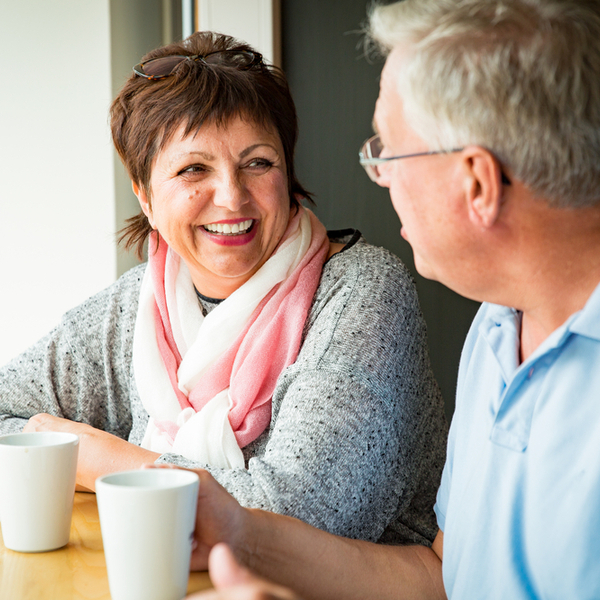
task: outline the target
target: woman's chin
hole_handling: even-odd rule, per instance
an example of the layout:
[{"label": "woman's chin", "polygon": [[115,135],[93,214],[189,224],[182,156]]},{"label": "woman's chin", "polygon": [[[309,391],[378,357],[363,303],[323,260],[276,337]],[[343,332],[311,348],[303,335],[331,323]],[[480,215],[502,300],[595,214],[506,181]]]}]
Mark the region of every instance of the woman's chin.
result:
[{"label": "woman's chin", "polygon": [[229,264],[222,262],[216,265],[204,264],[202,268],[198,269],[188,264],[192,274],[192,278],[195,288],[202,294],[208,297],[222,299],[226,298],[249,280],[258,270],[263,262],[253,261],[244,262],[236,261]]}]

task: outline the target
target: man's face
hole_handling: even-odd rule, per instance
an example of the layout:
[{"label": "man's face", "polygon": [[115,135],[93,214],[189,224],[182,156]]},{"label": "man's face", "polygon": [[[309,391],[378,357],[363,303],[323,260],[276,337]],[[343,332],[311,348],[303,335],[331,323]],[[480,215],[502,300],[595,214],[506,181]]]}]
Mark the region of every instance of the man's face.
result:
[{"label": "man's face", "polygon": [[[457,193],[460,189],[460,169],[457,155],[442,154],[389,161],[380,169],[382,175],[378,184],[389,188],[393,205],[402,223],[401,234],[411,245],[414,253],[415,265],[419,273],[425,277],[443,282],[452,287],[449,270],[453,270],[450,263],[454,262],[461,249],[453,223],[456,210]],[[414,131],[405,117],[402,100],[398,90],[397,75],[407,50],[400,48],[393,51],[388,58],[382,73],[380,91],[375,110],[374,123],[384,146],[382,157],[416,153],[429,150],[426,143]]]}]

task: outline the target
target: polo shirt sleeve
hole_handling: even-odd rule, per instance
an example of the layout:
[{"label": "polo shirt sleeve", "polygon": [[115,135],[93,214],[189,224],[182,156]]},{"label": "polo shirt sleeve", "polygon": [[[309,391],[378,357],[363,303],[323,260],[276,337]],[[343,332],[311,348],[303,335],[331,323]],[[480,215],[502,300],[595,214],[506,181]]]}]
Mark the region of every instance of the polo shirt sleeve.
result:
[{"label": "polo shirt sleeve", "polygon": [[447,458],[443,471],[440,485],[438,489],[434,510],[437,520],[438,527],[442,532],[445,531],[446,512],[448,503],[451,477],[450,476],[450,471],[449,462]]},{"label": "polo shirt sleeve", "polygon": [[489,304],[483,303],[476,315],[468,333],[462,350],[457,381],[456,406],[449,433],[446,458],[440,485],[438,490],[434,509],[439,529],[445,532],[446,517],[450,494],[455,443],[458,435],[468,435],[463,426],[461,433],[457,433],[464,421],[461,417],[463,410],[468,410],[469,399],[465,390],[464,373],[470,361],[477,340],[480,322],[486,317]]}]

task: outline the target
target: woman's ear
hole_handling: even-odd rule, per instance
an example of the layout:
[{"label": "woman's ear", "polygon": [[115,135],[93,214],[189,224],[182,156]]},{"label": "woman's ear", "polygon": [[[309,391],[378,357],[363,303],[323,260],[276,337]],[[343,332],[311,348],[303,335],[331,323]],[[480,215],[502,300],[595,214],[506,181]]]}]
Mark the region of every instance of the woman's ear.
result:
[{"label": "woman's ear", "polygon": [[155,229],[153,221],[151,204],[147,194],[144,189],[137,185],[139,184],[132,181],[132,188],[134,193],[138,199],[141,209],[148,219],[149,223]]},{"label": "woman's ear", "polygon": [[502,182],[502,174],[499,162],[490,152],[483,148],[476,146],[469,146],[464,149],[462,153],[464,167],[465,171],[464,190],[469,217],[474,225],[486,229],[494,225],[499,215],[502,202],[503,187]]}]

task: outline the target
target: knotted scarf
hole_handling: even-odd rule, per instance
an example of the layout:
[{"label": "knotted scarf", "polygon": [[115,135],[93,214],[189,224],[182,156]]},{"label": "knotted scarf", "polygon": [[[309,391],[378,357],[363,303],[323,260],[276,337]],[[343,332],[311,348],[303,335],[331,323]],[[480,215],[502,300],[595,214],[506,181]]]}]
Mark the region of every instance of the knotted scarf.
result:
[{"label": "knotted scarf", "polygon": [[276,251],[255,274],[207,315],[203,316],[189,270],[184,262],[162,239],[157,245],[157,232],[152,233],[149,248],[149,263],[142,283],[133,344],[133,364],[136,383],[141,400],[150,416],[142,447],[161,453],[173,452],[204,464],[225,468],[244,468],[242,448],[257,438],[269,426],[271,415],[271,399],[279,376],[284,369],[295,361],[300,347],[302,332],[329,248],[325,228],[309,209],[301,208],[290,222]]}]

